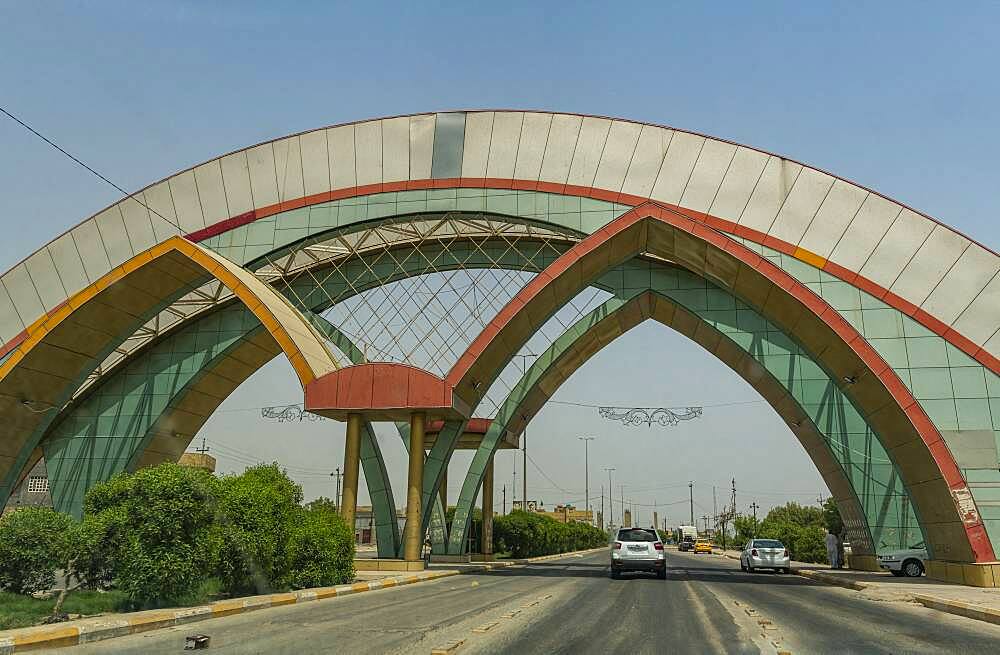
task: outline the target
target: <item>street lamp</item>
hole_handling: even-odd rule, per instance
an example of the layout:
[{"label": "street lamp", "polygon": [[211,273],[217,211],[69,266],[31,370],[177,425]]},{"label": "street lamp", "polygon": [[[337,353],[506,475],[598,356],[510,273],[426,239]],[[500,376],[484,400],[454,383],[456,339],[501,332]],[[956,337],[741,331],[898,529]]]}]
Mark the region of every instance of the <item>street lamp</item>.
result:
[{"label": "street lamp", "polygon": [[[589,442],[596,438],[592,436],[587,436],[583,437],[578,437],[578,439],[584,442],[585,446],[585,510],[589,512],[590,511],[589,498]],[[593,514],[591,514],[591,518],[593,519]]]},{"label": "street lamp", "polygon": [[[523,472],[522,470],[523,509],[527,512],[527,452],[526,448],[527,442],[527,421],[526,419],[522,432]],[[529,351],[528,353],[514,355],[520,357],[522,364],[522,382],[526,375],[526,360],[530,357],[537,357],[538,355]]]},{"label": "street lamp", "polygon": [[613,493],[612,480],[612,472],[616,470],[616,468],[605,468],[604,470],[608,473],[609,481],[608,491],[609,497],[609,510],[610,516],[609,525],[613,525],[613,501],[612,497]]}]

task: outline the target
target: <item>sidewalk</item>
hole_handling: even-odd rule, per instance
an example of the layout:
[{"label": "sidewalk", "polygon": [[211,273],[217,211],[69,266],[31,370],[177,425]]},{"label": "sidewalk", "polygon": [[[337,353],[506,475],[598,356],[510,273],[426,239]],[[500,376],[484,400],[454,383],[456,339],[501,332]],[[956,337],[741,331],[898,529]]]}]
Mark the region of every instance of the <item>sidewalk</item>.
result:
[{"label": "sidewalk", "polygon": [[600,548],[526,559],[462,565],[433,565],[423,572],[402,574],[389,572],[359,572],[357,577],[368,581],[336,586],[221,600],[206,605],[181,608],[151,610],[119,614],[100,615],[56,624],[0,631],[0,655],[42,648],[69,646],[225,616],[291,604],[295,604],[414,584],[452,576],[561,558],[581,557],[587,554],[607,550],[605,546]]},{"label": "sidewalk", "polygon": [[[863,597],[876,601],[891,601],[919,603],[929,608],[974,619],[1000,624],[1000,589],[966,586],[922,577],[918,578],[896,577],[887,572],[856,571],[847,569],[833,570],[827,565],[792,561],[792,573],[817,581],[858,591]],[[741,557],[739,551],[715,550],[718,555],[737,560]]]}]

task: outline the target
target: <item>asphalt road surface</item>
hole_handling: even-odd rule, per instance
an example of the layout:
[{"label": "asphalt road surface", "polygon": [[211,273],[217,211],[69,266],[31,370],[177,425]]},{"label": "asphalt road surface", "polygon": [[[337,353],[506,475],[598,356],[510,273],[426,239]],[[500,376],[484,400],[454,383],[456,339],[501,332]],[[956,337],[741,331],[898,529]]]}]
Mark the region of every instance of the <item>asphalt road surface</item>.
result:
[{"label": "asphalt road surface", "polygon": [[486,573],[457,576],[411,586],[243,614],[60,650],[64,653],[181,653],[186,635],[200,633],[211,635],[210,653],[428,653],[455,641],[464,641],[456,653],[735,653],[952,653],[1000,653],[1000,626],[949,615],[907,603],[869,601],[848,590],[827,586],[791,575],[741,573],[737,562],[714,555],[698,555],[668,551],[668,580],[638,574],[609,580],[607,553],[567,558]]}]

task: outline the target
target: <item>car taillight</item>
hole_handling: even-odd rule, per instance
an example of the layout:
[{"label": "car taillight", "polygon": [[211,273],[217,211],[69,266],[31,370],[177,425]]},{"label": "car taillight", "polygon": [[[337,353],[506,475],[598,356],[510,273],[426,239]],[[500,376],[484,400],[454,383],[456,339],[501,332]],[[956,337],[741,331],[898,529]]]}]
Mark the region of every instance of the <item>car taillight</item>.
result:
[{"label": "car taillight", "polygon": [[789,553],[787,549],[785,549],[784,552],[784,557],[789,557]]},{"label": "car taillight", "polygon": [[663,544],[659,542],[656,542],[654,545],[655,550],[663,550]]},{"label": "car taillight", "polygon": [[617,549],[621,549],[622,545],[622,543],[616,541],[614,544],[614,549],[619,550]]},{"label": "car taillight", "polygon": [[758,552],[755,548],[751,550],[751,554],[753,557],[757,557],[758,556]]}]

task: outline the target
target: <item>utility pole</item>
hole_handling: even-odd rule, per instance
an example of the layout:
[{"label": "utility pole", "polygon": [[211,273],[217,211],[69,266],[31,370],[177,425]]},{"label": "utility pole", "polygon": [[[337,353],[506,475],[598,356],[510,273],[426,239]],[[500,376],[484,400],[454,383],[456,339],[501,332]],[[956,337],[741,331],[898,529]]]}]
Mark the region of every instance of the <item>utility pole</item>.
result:
[{"label": "utility pole", "polygon": [[609,508],[610,518],[609,525],[614,525],[613,514],[613,502],[612,497],[613,493],[612,478],[612,472],[616,470],[615,468],[606,468],[604,469],[608,474],[609,483],[608,488]]},{"label": "utility pole", "polygon": [[339,513],[340,504],[341,486],[341,481],[342,475],[340,471],[340,467],[337,467],[335,472],[330,474],[331,476],[336,478],[336,490],[334,502],[335,504],[335,511]]},{"label": "utility pole", "polygon": [[703,519],[704,529],[704,530],[707,535],[708,521],[709,517],[707,515],[703,515],[701,518]]},{"label": "utility pole", "polygon": [[601,512],[600,514],[601,518],[600,525],[598,526],[601,530],[605,530],[604,519],[605,514],[604,499],[604,487],[602,484],[601,489]]},{"label": "utility pole", "polygon": [[620,484],[621,498],[622,513],[623,521],[623,528],[624,526],[624,520],[626,505],[625,507],[624,494],[624,490],[625,484]]},{"label": "utility pole", "polygon": [[[578,439],[584,442],[585,446],[585,510],[590,512],[589,495],[589,441],[596,439],[592,436],[587,436],[583,437],[578,437]],[[591,522],[593,522],[593,516],[591,512]]]},{"label": "utility pole", "polygon": [[693,482],[689,482],[689,487],[690,509],[690,525],[695,526],[695,521],[693,507]]},{"label": "utility pole", "polygon": [[755,500],[750,506],[753,512],[753,535],[756,536],[757,518],[757,510],[759,507]]},{"label": "utility pole", "polygon": [[516,480],[516,464],[517,458],[515,449],[513,460],[513,470],[512,493],[512,511],[513,509],[514,503],[516,503],[516,491],[517,487]]},{"label": "utility pole", "polygon": [[504,483],[502,490],[502,511],[503,515],[506,515],[507,511],[506,510],[506,486]]},{"label": "utility pole", "polygon": [[717,486],[713,485],[713,505],[714,521],[714,525],[716,532],[718,529],[719,517],[718,513],[716,491],[716,487]]},{"label": "utility pole", "polygon": [[[528,498],[527,491],[527,420],[525,420],[525,424],[522,430],[522,451],[523,455],[522,486],[523,495],[522,500],[522,510],[527,511]],[[529,352],[529,353],[515,355],[521,358],[522,364],[522,379],[526,378],[526,359],[529,357],[537,357],[537,354]]]}]

